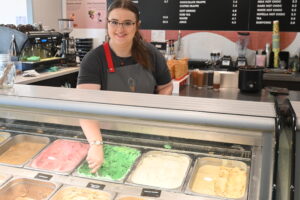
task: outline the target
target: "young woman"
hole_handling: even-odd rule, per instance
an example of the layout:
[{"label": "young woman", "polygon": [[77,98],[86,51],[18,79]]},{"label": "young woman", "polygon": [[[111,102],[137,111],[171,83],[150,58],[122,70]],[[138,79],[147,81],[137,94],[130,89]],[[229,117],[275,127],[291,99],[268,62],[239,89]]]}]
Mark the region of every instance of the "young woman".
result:
[{"label": "young woman", "polygon": [[[109,40],[102,45],[91,51],[86,55],[82,61],[78,78],[77,88],[82,89],[89,89],[145,93],[172,94],[172,84],[169,71],[164,58],[156,48],[143,40],[139,32],[140,21],[139,18],[139,11],[136,5],[130,0],[115,0],[108,9],[107,16],[107,28]],[[87,160],[92,173],[95,173],[100,167],[103,161],[103,147],[102,138],[99,125],[96,121],[86,120],[81,120],[82,129],[90,144],[90,148],[88,153]]]}]

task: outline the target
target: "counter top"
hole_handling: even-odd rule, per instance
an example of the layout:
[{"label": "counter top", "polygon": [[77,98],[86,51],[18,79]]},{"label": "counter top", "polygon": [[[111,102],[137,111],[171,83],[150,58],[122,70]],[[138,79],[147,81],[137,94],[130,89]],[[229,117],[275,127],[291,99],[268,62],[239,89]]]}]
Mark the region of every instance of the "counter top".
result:
[{"label": "counter top", "polygon": [[281,81],[296,82],[300,82],[300,74],[299,72],[295,72],[290,74],[278,73],[264,73],[263,78],[265,80],[272,80]]},{"label": "counter top", "polygon": [[299,132],[300,129],[300,101],[291,101],[292,106],[296,114],[297,118],[297,128]]},{"label": "counter top", "polygon": [[13,88],[6,90],[0,90],[0,105],[12,107],[21,106],[33,109],[38,109],[42,108],[48,110],[64,112],[68,113],[73,112],[83,115],[87,113],[101,115],[116,115],[120,117],[126,117],[142,119],[148,119],[164,121],[181,122],[186,122],[200,124],[213,125],[241,128],[256,128],[264,130],[273,130],[275,114],[273,102],[264,102],[246,101],[222,99],[184,97],[146,94],[119,92],[90,90],[50,87],[40,86],[22,85],[15,84]]},{"label": "counter top", "polygon": [[274,102],[273,96],[271,95],[267,89],[263,89],[259,92],[242,92],[237,88],[220,88],[219,90],[207,89],[204,88],[200,89],[190,86],[185,86],[181,88],[179,95],[182,96],[198,97],[211,98],[219,99],[236,100],[248,101],[265,102]]},{"label": "counter top", "polygon": [[15,83],[18,84],[28,84],[36,82],[53,78],[69,74],[80,71],[79,70],[79,66],[76,66],[72,67],[68,67],[60,68],[58,71],[54,72],[44,72],[39,75],[35,77],[24,77],[21,75],[17,75],[16,78]]}]

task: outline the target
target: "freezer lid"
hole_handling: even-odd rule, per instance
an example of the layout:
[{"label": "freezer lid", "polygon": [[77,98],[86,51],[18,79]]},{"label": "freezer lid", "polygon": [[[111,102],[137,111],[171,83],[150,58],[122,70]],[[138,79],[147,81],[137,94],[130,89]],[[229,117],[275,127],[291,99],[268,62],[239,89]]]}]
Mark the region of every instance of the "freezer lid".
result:
[{"label": "freezer lid", "polygon": [[292,106],[296,114],[297,120],[297,128],[299,131],[300,127],[300,101],[291,101]]},{"label": "freezer lid", "polygon": [[15,85],[13,89],[8,91],[6,90],[0,90],[0,95],[9,95],[23,97],[49,99],[95,103],[129,106],[155,108],[179,110],[204,112],[213,113],[218,113],[236,115],[253,116],[260,117],[275,118],[276,114],[274,108],[274,103],[268,102],[257,102],[251,101],[231,100],[219,99],[192,97],[158,95],[134,93],[87,90],[39,86],[19,85]]}]

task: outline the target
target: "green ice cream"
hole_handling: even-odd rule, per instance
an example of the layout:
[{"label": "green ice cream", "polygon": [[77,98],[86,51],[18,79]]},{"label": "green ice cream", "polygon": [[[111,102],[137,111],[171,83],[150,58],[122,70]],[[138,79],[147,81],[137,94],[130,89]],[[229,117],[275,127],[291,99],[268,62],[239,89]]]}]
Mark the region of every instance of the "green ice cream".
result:
[{"label": "green ice cream", "polygon": [[141,152],[137,149],[123,146],[117,146],[105,144],[104,147],[104,162],[100,169],[95,173],[93,174],[91,173],[87,163],[86,161],[77,169],[77,173],[83,176],[95,178],[104,178],[114,180],[120,180],[124,178],[129,171],[132,166],[137,158],[140,156]]}]

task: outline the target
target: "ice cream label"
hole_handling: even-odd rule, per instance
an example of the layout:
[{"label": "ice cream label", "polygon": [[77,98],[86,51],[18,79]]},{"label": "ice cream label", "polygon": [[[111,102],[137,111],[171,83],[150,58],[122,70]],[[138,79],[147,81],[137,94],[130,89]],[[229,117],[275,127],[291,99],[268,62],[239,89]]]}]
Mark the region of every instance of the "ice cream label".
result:
[{"label": "ice cream label", "polygon": [[157,190],[153,189],[143,188],[141,195],[141,196],[152,197],[160,197],[161,193],[161,190]]},{"label": "ice cream label", "polygon": [[50,175],[41,173],[39,173],[33,178],[35,178],[43,180],[48,180],[48,181],[54,176]]},{"label": "ice cream label", "polygon": [[100,184],[89,182],[86,187],[88,188],[102,190],[106,187],[105,186],[104,184]]}]

